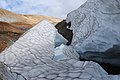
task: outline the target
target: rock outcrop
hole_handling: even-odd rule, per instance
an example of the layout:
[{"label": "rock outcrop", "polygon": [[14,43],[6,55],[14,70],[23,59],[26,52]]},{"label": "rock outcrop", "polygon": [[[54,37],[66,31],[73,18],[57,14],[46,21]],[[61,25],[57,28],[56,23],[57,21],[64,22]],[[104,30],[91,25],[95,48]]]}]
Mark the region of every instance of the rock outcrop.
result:
[{"label": "rock outcrop", "polygon": [[62,21],[55,25],[55,26],[60,34],[65,38],[68,40],[67,45],[70,45],[72,41],[73,33],[73,31],[69,29],[71,27],[71,23],[67,23],[66,20],[64,20]]}]

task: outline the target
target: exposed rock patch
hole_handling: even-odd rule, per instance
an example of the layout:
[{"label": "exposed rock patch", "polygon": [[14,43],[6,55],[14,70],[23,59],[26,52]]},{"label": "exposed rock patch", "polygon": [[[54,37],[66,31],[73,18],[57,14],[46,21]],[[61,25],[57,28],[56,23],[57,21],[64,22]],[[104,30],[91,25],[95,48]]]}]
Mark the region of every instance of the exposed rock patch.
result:
[{"label": "exposed rock patch", "polygon": [[64,20],[62,21],[55,26],[58,30],[58,31],[62,36],[68,40],[67,45],[70,45],[72,41],[73,33],[73,31],[69,29],[71,26],[71,22],[67,23],[66,20]]}]

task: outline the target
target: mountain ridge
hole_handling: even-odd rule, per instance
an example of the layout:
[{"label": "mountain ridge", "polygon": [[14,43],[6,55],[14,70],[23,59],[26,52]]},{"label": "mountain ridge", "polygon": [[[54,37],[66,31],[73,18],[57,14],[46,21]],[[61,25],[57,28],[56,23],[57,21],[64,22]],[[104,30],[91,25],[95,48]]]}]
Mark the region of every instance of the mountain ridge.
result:
[{"label": "mountain ridge", "polygon": [[5,48],[9,46],[9,43],[10,45],[12,40],[13,42],[17,40],[20,36],[21,35],[26,31],[33,27],[34,26],[38,23],[44,20],[46,20],[55,25],[56,24],[61,21],[61,19],[53,17],[45,16],[41,15],[37,15],[21,14],[17,14],[13,12],[3,9],[0,8],[0,45],[1,43],[0,48],[0,52],[4,50]]}]

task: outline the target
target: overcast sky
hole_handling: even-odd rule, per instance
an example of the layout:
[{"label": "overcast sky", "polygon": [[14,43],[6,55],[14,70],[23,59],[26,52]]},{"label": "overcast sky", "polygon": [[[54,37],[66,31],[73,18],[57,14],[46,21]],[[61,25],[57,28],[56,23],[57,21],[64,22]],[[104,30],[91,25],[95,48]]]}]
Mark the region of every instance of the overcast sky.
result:
[{"label": "overcast sky", "polygon": [[51,16],[62,18],[65,18],[67,14],[73,10],[77,9],[80,5],[84,3],[86,0],[0,0],[0,8],[3,8],[9,10],[13,12],[27,14],[37,14]]}]

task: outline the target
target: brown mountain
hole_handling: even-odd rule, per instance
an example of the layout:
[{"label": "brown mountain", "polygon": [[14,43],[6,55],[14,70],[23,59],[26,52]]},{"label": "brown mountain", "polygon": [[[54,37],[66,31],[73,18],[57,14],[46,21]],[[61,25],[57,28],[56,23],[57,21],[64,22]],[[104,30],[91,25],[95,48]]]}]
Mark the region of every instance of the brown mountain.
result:
[{"label": "brown mountain", "polygon": [[43,20],[48,20],[50,23],[55,24],[56,24],[61,21],[61,19],[53,17],[38,15],[30,15],[22,14],[18,14],[2,9],[0,9],[0,52],[4,50],[4,49],[10,45],[20,37],[20,35],[21,35],[26,31],[35,25],[39,22]]}]

